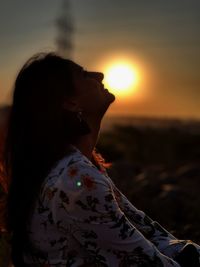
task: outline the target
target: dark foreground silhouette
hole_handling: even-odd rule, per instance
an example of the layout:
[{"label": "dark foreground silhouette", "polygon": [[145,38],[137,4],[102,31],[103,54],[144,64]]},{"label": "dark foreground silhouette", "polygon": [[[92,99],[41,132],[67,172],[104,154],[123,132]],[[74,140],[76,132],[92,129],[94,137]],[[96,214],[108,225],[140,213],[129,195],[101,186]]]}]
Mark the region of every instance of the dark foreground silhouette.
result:
[{"label": "dark foreground silhouette", "polygon": [[[199,183],[200,185],[200,132],[196,131],[189,131],[187,127],[175,127],[177,126],[163,128],[157,127],[139,127],[135,125],[126,125],[122,126],[118,125],[106,132],[102,132],[97,147],[101,153],[105,156],[106,160],[113,163],[112,167],[108,171],[111,177],[119,188],[137,208],[142,210],[151,217],[156,220],[179,239],[189,239],[199,244],[200,242],[200,234],[199,230],[200,218],[199,208],[200,204]],[[9,244],[9,235],[1,231],[0,240],[0,267],[8,266]],[[2,186],[0,186],[0,216],[3,217],[2,212],[6,194]],[[193,253],[188,247],[185,254],[185,251],[181,260],[186,261],[187,254]],[[3,222],[0,218],[0,227],[3,228]],[[199,129],[198,122],[195,128],[193,124],[193,129]]]}]

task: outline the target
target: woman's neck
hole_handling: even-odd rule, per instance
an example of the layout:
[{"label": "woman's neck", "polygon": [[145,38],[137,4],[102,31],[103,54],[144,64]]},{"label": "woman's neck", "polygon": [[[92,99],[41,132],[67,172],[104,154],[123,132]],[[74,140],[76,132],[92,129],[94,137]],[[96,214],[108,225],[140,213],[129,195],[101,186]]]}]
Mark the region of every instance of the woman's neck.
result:
[{"label": "woman's neck", "polygon": [[92,153],[94,149],[98,139],[100,127],[100,125],[97,126],[92,128],[91,129],[91,133],[88,134],[84,136],[82,136],[75,142],[72,144],[74,145],[80,150],[82,154],[86,156],[89,160],[92,160]]}]

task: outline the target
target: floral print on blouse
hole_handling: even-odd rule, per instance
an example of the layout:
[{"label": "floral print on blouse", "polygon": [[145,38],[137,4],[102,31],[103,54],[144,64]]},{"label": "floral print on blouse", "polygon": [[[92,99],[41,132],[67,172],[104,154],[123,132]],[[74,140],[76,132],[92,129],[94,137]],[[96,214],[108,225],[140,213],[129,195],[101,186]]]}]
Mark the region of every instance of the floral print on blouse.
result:
[{"label": "floral print on blouse", "polygon": [[192,243],[200,253],[200,247],[196,244],[189,240],[178,240],[158,223],[150,218],[142,211],[135,208],[128,200],[117,188],[109,177],[105,169],[101,166],[98,168],[86,157],[77,148],[73,146],[74,152],[65,157],[57,163],[46,178],[41,188],[40,194],[35,204],[35,208],[27,228],[29,241],[23,254],[24,260],[27,266],[36,267],[130,267],[181,267],[175,260],[175,258],[183,247],[188,243]]}]

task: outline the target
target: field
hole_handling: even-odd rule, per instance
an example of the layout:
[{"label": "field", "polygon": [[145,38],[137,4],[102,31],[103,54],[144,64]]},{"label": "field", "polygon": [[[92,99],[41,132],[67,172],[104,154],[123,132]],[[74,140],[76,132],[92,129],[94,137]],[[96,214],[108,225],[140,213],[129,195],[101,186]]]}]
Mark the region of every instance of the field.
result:
[{"label": "field", "polygon": [[[142,210],[153,219],[157,221],[179,239],[190,239],[200,244],[200,233],[199,229],[200,221],[200,215],[199,211],[200,201],[199,187],[200,183],[200,122],[196,121],[164,120],[132,118],[122,119],[118,118],[112,119],[108,118],[103,124],[102,130],[97,145],[98,150],[112,166],[108,171],[109,175],[117,186],[137,208]],[[7,266],[7,257],[5,256],[9,250],[9,237],[6,233],[2,232],[0,238],[0,266]],[[2,215],[5,194],[3,188],[0,186],[0,196],[1,213]],[[1,219],[0,224],[3,229],[3,223]]]},{"label": "field", "polygon": [[111,129],[104,127],[108,130],[102,132],[97,146],[99,150],[104,156],[106,160],[113,163],[112,167],[109,171],[110,176],[115,183],[134,205],[139,209],[141,209],[151,217],[171,232],[178,238],[183,239],[190,239],[200,244],[200,230],[199,232],[200,216],[199,210],[200,200],[199,188],[200,182],[200,122],[196,121],[191,121],[151,119],[128,119],[119,124],[120,120],[115,119],[115,123]]}]

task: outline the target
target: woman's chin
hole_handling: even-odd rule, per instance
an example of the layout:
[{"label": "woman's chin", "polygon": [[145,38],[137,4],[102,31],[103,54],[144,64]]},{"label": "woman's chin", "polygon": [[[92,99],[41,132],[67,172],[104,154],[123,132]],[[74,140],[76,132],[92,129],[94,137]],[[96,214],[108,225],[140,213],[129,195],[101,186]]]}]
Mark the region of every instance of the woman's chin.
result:
[{"label": "woman's chin", "polygon": [[116,97],[115,96],[113,93],[109,92],[108,91],[110,102],[110,103],[114,102]]},{"label": "woman's chin", "polygon": [[109,93],[108,99],[106,100],[108,100],[105,106],[104,105],[103,116],[105,114],[109,107],[115,100],[115,96],[111,93]]}]

